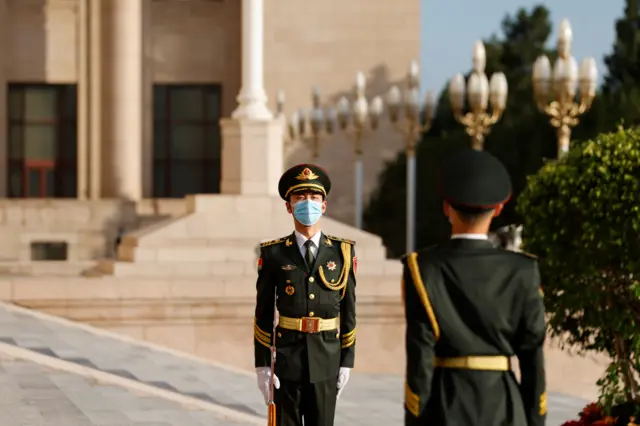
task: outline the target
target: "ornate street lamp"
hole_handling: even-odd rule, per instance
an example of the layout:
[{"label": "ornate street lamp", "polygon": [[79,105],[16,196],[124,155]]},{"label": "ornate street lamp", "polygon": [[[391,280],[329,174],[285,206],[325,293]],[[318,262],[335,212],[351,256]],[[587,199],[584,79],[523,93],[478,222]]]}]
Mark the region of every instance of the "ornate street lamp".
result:
[{"label": "ornate street lamp", "polygon": [[[501,117],[505,109],[508,91],[506,76],[501,72],[492,73],[490,82],[485,73],[486,59],[485,46],[479,41],[474,45],[473,58],[474,69],[465,85],[465,78],[460,72],[451,79],[449,86],[450,101],[454,116],[458,122],[465,126],[466,132],[471,138],[471,147],[476,150],[482,150],[484,145],[484,138],[490,132],[491,128]],[[465,101],[465,92],[467,92],[469,112],[463,113]],[[487,112],[490,103],[491,113]]]},{"label": "ornate street lamp", "polygon": [[[537,58],[533,67],[533,78],[534,96],[537,107],[549,117],[551,125],[557,129],[558,156],[559,158],[568,153],[572,128],[579,123],[578,117],[584,113],[590,108],[595,97],[597,80],[597,69],[595,59],[591,57],[583,59],[579,69],[575,58],[571,54],[571,47],[573,36],[569,20],[565,19],[560,23],[558,39],[558,56],[552,70],[549,59],[544,55]],[[574,101],[579,88],[579,102]]]},{"label": "ornate street lamp", "polygon": [[364,133],[367,129],[376,130],[379,124],[379,119],[382,113],[383,107],[383,101],[379,96],[373,97],[370,106],[365,96],[366,82],[364,74],[359,72],[356,78],[356,99],[352,107],[346,97],[341,97],[338,102],[337,108],[338,122],[341,129],[353,135],[355,142],[354,146],[355,158],[355,224],[358,229],[362,229],[363,225],[363,185],[364,175],[362,155],[363,153],[363,139]]},{"label": "ornate street lamp", "polygon": [[[392,86],[387,96],[387,102],[390,119],[395,126],[406,138],[407,175],[406,238],[406,249],[407,253],[414,251],[415,247],[415,226],[416,160],[416,145],[422,134],[429,130],[432,122],[433,104],[431,95],[428,91],[423,105],[421,101],[419,86],[419,66],[417,61],[412,61],[406,79],[406,86],[403,94],[397,86]],[[421,110],[425,111],[421,117]],[[403,120],[399,119],[403,114]]]},{"label": "ornate street lamp", "polygon": [[297,113],[292,114],[290,122],[290,134],[298,138],[304,138],[307,134],[307,127],[310,131],[310,135],[312,139],[312,156],[315,161],[319,157],[320,141],[323,134],[333,134],[336,128],[338,116],[335,108],[327,108],[326,111],[320,106],[320,93],[318,88],[314,86],[312,94],[312,107],[307,118],[305,109],[300,108]]}]

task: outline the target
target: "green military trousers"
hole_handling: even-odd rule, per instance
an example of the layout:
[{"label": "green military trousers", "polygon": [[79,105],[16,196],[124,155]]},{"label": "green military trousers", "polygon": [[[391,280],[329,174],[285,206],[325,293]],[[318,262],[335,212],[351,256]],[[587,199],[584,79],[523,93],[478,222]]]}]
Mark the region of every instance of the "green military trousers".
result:
[{"label": "green military trousers", "polygon": [[314,383],[307,383],[284,380],[280,379],[280,388],[275,390],[275,397],[277,426],[313,426],[333,426],[337,399],[337,377]]}]

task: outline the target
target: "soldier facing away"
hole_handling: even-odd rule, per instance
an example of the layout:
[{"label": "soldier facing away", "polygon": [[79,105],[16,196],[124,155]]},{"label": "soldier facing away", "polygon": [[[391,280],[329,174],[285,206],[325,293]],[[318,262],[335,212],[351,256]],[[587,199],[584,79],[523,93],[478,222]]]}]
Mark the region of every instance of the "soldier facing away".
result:
[{"label": "soldier facing away", "polygon": [[[407,322],[406,345],[405,425],[474,426],[540,426],[545,424],[547,402],[543,353],[545,334],[544,309],[537,261],[532,256],[493,247],[487,236],[492,219],[500,214],[511,193],[511,185],[508,173],[502,164],[488,153],[470,150],[455,155],[444,164],[440,177],[440,188],[444,201],[443,208],[452,225],[452,238],[446,243],[405,255],[403,259],[403,295]],[[510,357],[518,356],[522,381],[517,382],[510,365]]]},{"label": "soldier facing away", "polygon": [[[291,235],[261,244],[258,271],[254,334],[255,362],[258,384],[267,402],[269,398],[269,386],[272,378],[275,385],[276,422],[277,426],[302,426],[303,417],[305,426],[333,426],[336,403],[349,378],[350,370],[354,366],[356,333],[355,294],[357,259],[355,255],[354,242],[323,234],[320,229],[320,219],[326,209],[326,198],[331,188],[331,182],[325,171],[311,163],[293,167],[284,173],[279,182],[279,194],[286,202],[286,210],[293,215],[295,231]],[[275,375],[272,377],[270,348],[275,337],[276,351]],[[276,336],[272,336],[275,302],[279,316]]]}]

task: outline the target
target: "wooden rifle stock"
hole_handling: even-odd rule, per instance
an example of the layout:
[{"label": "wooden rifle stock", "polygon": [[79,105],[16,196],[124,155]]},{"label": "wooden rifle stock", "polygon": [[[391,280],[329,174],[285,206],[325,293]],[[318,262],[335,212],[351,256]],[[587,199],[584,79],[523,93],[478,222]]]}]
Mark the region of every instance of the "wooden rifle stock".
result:
[{"label": "wooden rifle stock", "polygon": [[275,402],[274,404],[273,402],[269,404],[268,409],[268,426],[276,426],[276,409]]},{"label": "wooden rifle stock", "polygon": [[271,373],[270,380],[270,387],[268,409],[268,426],[276,426],[276,415],[275,394],[274,383],[275,369],[276,347],[276,339],[277,317],[277,286],[274,292],[274,310],[272,334],[271,359],[271,364],[270,369]]}]

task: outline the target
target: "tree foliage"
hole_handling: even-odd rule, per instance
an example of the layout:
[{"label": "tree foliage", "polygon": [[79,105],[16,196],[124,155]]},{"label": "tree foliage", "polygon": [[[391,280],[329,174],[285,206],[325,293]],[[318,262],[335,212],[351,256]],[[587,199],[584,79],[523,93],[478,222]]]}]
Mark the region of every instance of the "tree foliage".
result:
[{"label": "tree foliage", "polygon": [[627,87],[636,86],[640,81],[640,0],[626,0],[626,5],[623,16],[615,23],[616,33],[616,39],[611,53],[605,57],[605,62],[609,74],[605,77],[604,90],[610,92],[619,91]]},{"label": "tree foliage", "polygon": [[601,403],[609,412],[614,405],[627,401],[640,404],[640,334],[638,330],[640,317],[640,131],[621,129],[614,133],[602,134],[593,139],[582,142],[575,141],[568,155],[560,160],[546,163],[537,174],[529,177],[526,188],[518,199],[517,208],[523,218],[525,249],[539,256],[546,308],[549,316],[548,326],[552,334],[563,338],[567,344],[583,350],[593,350],[607,353],[613,360],[605,376],[599,383],[601,390]]},{"label": "tree foliage", "polygon": [[626,0],[626,5],[623,16],[616,23],[616,38],[611,53],[605,57],[605,62],[608,72],[605,76],[604,83],[602,88],[608,107],[606,111],[606,123],[610,128],[617,125],[621,119],[628,126],[640,126],[640,0]]}]

